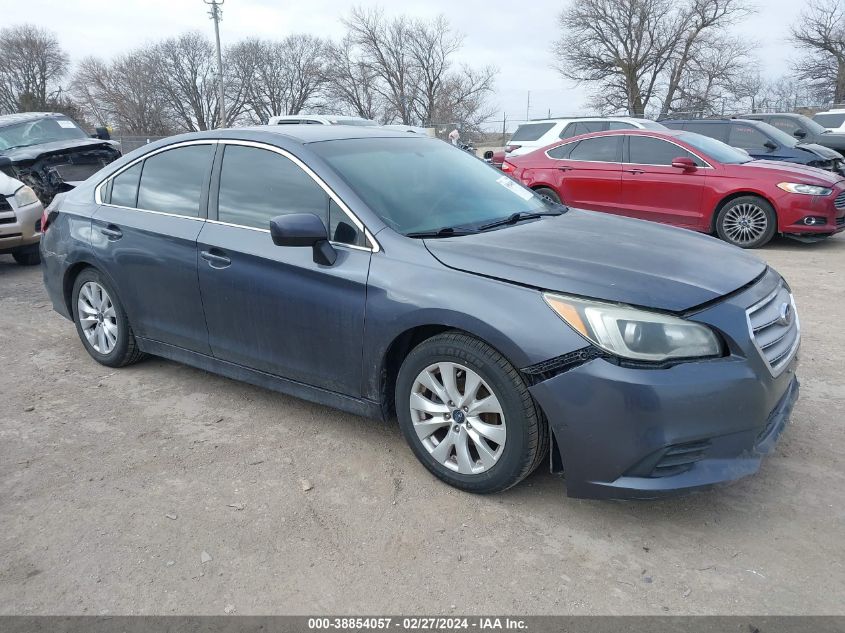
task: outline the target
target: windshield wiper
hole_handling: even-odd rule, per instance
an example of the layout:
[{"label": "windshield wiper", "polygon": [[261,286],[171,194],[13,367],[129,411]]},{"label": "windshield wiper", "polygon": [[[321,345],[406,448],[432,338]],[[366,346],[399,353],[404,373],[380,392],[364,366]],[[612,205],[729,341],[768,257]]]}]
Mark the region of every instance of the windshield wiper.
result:
[{"label": "windshield wiper", "polygon": [[515,224],[523,220],[533,219],[546,216],[557,216],[562,215],[563,211],[551,211],[547,212],[520,212],[514,213],[505,218],[482,225],[478,227],[478,230],[482,231],[497,227]]},{"label": "windshield wiper", "polygon": [[430,231],[426,231],[407,233],[405,237],[416,238],[435,238],[459,236],[471,234],[475,232],[474,230],[461,229],[457,229],[454,227],[442,227],[442,228]]}]

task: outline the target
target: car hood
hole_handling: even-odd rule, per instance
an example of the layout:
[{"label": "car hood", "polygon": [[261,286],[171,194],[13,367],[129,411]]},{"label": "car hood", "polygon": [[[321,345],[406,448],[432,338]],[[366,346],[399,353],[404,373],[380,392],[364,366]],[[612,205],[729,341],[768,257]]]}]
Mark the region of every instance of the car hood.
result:
[{"label": "car hood", "polygon": [[707,236],[650,222],[586,211],[572,209],[559,217],[547,217],[500,229],[465,236],[424,240],[428,250],[444,265],[459,270],[546,290],[676,312],[681,312],[719,298],[752,282],[766,270],[766,264],[751,254]]},{"label": "car hood", "polygon": [[815,155],[827,160],[842,158],[842,155],[835,151],[822,145],[815,143],[798,143],[795,147],[795,149],[803,151],[813,155]]},{"label": "car hood", "polygon": [[765,170],[769,172],[778,172],[783,177],[801,178],[802,182],[811,181],[809,184],[818,184],[826,186],[830,186],[842,181],[843,177],[838,174],[807,165],[780,161],[760,160],[756,160],[738,165],[745,170]]},{"label": "car hood", "polygon": [[78,139],[70,139],[11,149],[0,153],[0,155],[7,157],[14,162],[33,161],[52,154],[63,153],[74,150],[84,151],[101,148],[118,151],[116,142],[90,138],[80,138]]}]

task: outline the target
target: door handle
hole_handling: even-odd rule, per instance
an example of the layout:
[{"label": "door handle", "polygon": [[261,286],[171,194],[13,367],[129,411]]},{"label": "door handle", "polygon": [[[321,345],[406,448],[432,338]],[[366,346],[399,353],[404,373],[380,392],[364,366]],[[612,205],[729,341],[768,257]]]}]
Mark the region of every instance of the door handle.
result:
[{"label": "door handle", "polygon": [[645,173],[644,170],[640,169],[629,169],[625,170],[627,173],[636,174],[640,174]]},{"label": "door handle", "polygon": [[200,256],[209,263],[210,266],[214,268],[225,268],[231,265],[231,261],[228,257],[209,251],[201,251]]},{"label": "door handle", "polygon": [[108,226],[99,228],[100,232],[110,240],[114,241],[120,239],[123,235],[119,228],[113,225]]},{"label": "door handle", "polygon": [[559,166],[556,168],[560,171],[568,171],[573,169],[573,167],[569,166]]}]

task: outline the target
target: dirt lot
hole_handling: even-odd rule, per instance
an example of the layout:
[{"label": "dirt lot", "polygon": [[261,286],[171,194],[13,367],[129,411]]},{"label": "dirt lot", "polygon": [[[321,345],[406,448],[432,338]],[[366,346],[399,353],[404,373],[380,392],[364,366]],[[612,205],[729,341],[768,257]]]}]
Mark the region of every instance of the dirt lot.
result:
[{"label": "dirt lot", "polygon": [[0,261],[0,614],[60,614],[385,613],[845,614],[845,362],[845,234],[824,243],[809,246],[781,239],[759,252],[793,284],[803,325],[802,396],[778,449],[756,476],[711,492],[664,502],[592,502],[567,499],[564,481],[541,471],[508,493],[485,497],[465,495],[438,482],[417,463],[395,427],[364,420],[155,358],[117,372],[98,365],[85,354],[72,325],[53,312],[41,285],[40,270],[17,267],[6,255]]}]

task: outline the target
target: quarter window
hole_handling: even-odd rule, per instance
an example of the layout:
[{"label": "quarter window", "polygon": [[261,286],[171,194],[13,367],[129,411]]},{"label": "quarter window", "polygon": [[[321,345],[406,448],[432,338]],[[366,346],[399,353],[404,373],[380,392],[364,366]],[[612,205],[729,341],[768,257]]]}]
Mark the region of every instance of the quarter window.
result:
[{"label": "quarter window", "polygon": [[223,222],[257,228],[268,229],[270,220],[276,216],[297,213],[316,213],[326,224],[328,213],[328,196],[319,185],[291,160],[270,150],[228,144],[224,151],[218,199],[218,219]]},{"label": "quarter window", "polygon": [[113,179],[111,189],[110,204],[119,206],[135,208],[137,203],[138,185],[142,167],[142,162],[139,162],[121,173]]},{"label": "quarter window", "polygon": [[164,212],[192,217],[200,217],[200,202],[206,181],[209,174],[215,146],[209,144],[182,146],[148,157],[144,162],[139,185],[137,207],[141,209]]},{"label": "quarter window", "polygon": [[703,166],[702,161],[689,152],[674,144],[663,140],[651,137],[631,135],[629,149],[629,162],[633,164],[671,166],[673,159],[680,157],[686,157],[692,159],[697,166]]},{"label": "quarter window", "polygon": [[622,136],[603,136],[601,137],[591,138],[580,141],[572,150],[569,156],[569,160],[600,162],[619,162],[619,142]]},{"label": "quarter window", "polygon": [[550,158],[559,159],[568,159],[571,152],[574,147],[579,143],[576,142],[561,145],[553,148],[548,151],[547,154]]}]

